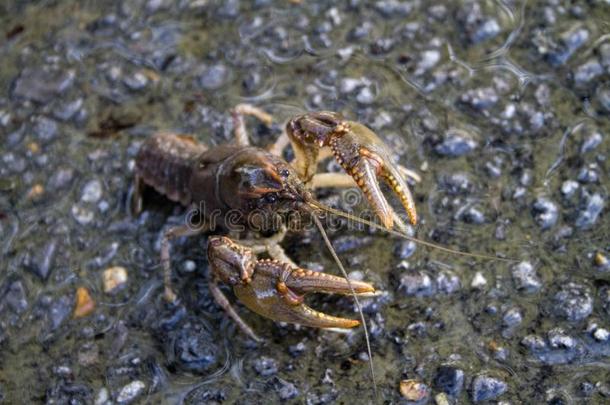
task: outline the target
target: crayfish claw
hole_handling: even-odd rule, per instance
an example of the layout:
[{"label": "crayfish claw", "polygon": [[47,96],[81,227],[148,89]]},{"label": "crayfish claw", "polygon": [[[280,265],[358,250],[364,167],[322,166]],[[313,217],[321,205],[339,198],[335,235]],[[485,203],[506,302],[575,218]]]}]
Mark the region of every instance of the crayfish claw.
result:
[{"label": "crayfish claw", "polygon": [[[351,291],[345,279],[325,273],[291,267],[284,263],[273,260],[258,260],[251,282],[247,285],[239,284],[234,286],[234,291],[239,300],[251,310],[259,314],[275,321],[299,324],[310,327],[325,328],[352,328],[358,326],[360,321],[333,316],[314,310],[304,302],[305,295],[309,293],[327,293],[350,294]],[[374,287],[368,283],[357,281],[350,281],[356,294],[369,294],[375,291]]]},{"label": "crayfish claw", "polygon": [[402,229],[405,227],[384,196],[379,186],[378,179],[383,179],[398,197],[406,212],[410,223],[414,225],[418,222],[414,199],[403,176],[390,159],[385,143],[372,131],[358,122],[346,121],[339,113],[324,111],[305,114],[288,122],[286,129],[295,150],[297,172],[306,182],[310,181],[315,171],[320,148],[329,147],[337,161],[354,180],[363,192],[384,226],[391,229],[395,225]]}]

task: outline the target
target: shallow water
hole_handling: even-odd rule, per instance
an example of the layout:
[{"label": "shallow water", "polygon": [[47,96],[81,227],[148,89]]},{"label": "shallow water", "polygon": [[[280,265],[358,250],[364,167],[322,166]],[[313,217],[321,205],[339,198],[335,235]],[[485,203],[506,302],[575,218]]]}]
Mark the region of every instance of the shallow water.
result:
[{"label": "shallow water", "polygon": [[[277,324],[238,307],[239,312],[266,342],[258,346],[244,336],[214,303],[207,289],[205,238],[178,240],[171,250],[181,305],[171,307],[162,301],[158,251],[163,230],[184,220],[185,209],[147,191],[143,215],[134,219],[127,210],[136,152],[144,139],[159,130],[192,134],[211,146],[232,140],[231,106],[250,102],[274,114],[271,129],[248,118],[251,139],[260,146],[272,143],[288,118],[310,110],[336,110],[373,128],[389,145],[397,161],[420,174],[422,181],[412,185],[421,221],[414,231],[419,238],[459,250],[516,259],[517,263],[475,259],[418,246],[380,232],[338,228],[330,236],[350,271],[374,283],[384,294],[363,302],[371,338],[379,402],[401,403],[400,380],[413,379],[426,384],[422,403],[442,403],[444,391],[450,403],[492,400],[507,403],[605,403],[610,396],[610,264],[608,206],[610,135],[610,6],[604,1],[479,2],[365,1],[329,2],[138,0],[119,2],[4,2],[0,7],[0,89],[0,394],[6,402],[156,402],[295,403],[374,402],[362,330],[347,335]],[[335,273],[336,269],[314,230],[288,236],[283,246],[299,265]],[[311,306],[329,313],[357,317],[351,298],[315,297]],[[126,268],[128,281],[119,292],[104,293],[103,272],[114,265]],[[78,287],[86,287],[96,305],[88,316],[74,319],[73,310]],[[342,209],[353,209],[354,192],[322,191],[318,198]],[[337,165],[328,161],[322,168],[337,171]]]}]

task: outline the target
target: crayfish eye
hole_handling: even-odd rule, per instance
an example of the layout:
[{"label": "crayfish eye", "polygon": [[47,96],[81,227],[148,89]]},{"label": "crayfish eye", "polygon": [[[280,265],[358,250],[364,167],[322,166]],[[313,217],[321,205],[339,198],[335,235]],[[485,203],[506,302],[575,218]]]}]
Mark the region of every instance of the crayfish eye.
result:
[{"label": "crayfish eye", "polygon": [[273,203],[276,202],[277,198],[277,196],[273,193],[269,193],[265,195],[265,201],[269,203]]}]

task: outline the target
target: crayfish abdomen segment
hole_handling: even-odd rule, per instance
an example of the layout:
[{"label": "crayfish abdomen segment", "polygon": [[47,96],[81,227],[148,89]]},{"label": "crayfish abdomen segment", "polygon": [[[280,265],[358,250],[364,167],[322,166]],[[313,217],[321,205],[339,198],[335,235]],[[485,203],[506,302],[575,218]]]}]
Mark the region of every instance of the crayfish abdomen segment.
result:
[{"label": "crayfish abdomen segment", "polygon": [[142,179],[144,183],[151,186],[157,191],[171,200],[187,205],[192,202],[192,191],[190,187],[191,177],[199,157],[207,148],[188,136],[161,133],[153,136],[146,140],[140,149],[136,159],[136,173]]}]

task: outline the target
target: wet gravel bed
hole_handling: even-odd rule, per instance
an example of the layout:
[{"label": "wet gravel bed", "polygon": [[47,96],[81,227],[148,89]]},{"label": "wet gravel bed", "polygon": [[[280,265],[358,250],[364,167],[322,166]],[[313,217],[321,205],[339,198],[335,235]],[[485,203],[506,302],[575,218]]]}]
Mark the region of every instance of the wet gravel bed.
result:
[{"label": "wet gravel bed", "polygon": [[[206,238],[178,239],[173,245],[172,261],[180,302],[172,306],[163,300],[159,253],[162,231],[183,221],[185,209],[147,191],[143,214],[134,218],[128,210],[136,152],[143,141],[157,130],[190,133],[211,146],[232,139],[231,106],[248,101],[275,115],[270,128],[248,118],[252,141],[266,146],[280,134],[284,120],[308,110],[336,110],[373,128],[391,148],[394,160],[418,172],[423,181],[412,185],[421,221],[412,233],[424,240],[465,251],[498,256],[516,261],[492,261],[445,253],[372,230],[333,228],[329,235],[353,276],[372,281],[382,294],[362,301],[370,332],[380,403],[602,403],[610,401],[610,222],[608,218],[610,135],[610,7],[607,1],[465,2],[385,1],[283,1],[129,0],[120,2],[4,2],[0,7],[0,328],[0,398],[7,403],[319,403],[374,402],[362,330],[344,334],[274,323],[237,306],[240,313],[265,340],[261,345],[245,337],[215,304],[207,288]],[[337,272],[315,230],[289,235],[283,245],[296,262],[311,269]],[[311,306],[329,313],[357,317],[350,297],[315,297]],[[356,192],[323,190],[319,199],[344,210],[363,209]],[[339,170],[334,162],[323,163],[327,170]]]}]

